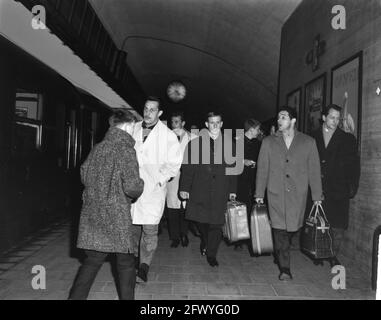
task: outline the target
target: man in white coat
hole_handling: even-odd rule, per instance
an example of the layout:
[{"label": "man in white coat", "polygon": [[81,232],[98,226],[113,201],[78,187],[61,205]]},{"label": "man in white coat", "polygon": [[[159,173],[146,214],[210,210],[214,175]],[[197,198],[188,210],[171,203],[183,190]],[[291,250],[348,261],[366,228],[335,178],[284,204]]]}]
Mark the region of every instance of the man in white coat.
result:
[{"label": "man in white coat", "polygon": [[165,125],[159,119],[163,112],[160,108],[160,99],[153,97],[149,97],[145,103],[144,112],[144,121],[136,123],[133,136],[136,142],[135,147],[139,165],[139,172],[141,177],[144,181],[144,190],[142,194],[132,206],[131,210],[132,220],[135,226],[135,254],[139,253],[140,262],[137,259],[138,271],[138,277],[146,282],[150,264],[157,246],[158,240],[158,227],[164,210],[167,187],[167,182],[178,174],[182,163],[182,155],[179,142],[175,134]]},{"label": "man in white coat", "polygon": [[[189,240],[187,236],[189,223],[185,218],[184,202],[179,199],[178,189],[179,189],[180,172],[169,182],[167,188],[167,200],[169,232],[170,238],[172,240],[171,247],[174,248],[178,247],[181,241],[182,247],[187,247],[189,243]],[[180,143],[182,155],[189,141],[197,136],[189,132],[184,129],[185,124],[183,112],[174,112],[171,116],[171,128],[176,135]]]}]

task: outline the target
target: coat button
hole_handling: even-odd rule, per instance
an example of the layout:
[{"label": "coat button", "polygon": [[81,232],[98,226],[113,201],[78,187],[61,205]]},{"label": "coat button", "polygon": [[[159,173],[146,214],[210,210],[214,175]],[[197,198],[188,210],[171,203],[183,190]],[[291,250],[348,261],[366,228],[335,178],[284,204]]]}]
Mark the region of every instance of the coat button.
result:
[{"label": "coat button", "polygon": [[286,163],[289,163],[289,160],[287,158]]},{"label": "coat button", "polygon": [[326,160],[323,160],[320,162],[325,163],[326,163]]},{"label": "coat button", "polygon": [[290,177],[287,173],[286,177],[289,178]]}]

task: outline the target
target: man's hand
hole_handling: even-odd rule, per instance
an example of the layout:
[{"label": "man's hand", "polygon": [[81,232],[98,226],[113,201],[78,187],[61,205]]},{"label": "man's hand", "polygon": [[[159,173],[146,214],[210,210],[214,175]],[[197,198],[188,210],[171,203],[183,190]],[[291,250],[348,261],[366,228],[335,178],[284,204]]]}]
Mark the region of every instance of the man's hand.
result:
[{"label": "man's hand", "polygon": [[256,203],[259,204],[264,204],[264,199],[262,198],[255,198]]},{"label": "man's hand", "polygon": [[321,205],[322,203],[322,201],[318,200],[320,201],[314,201],[314,205]]},{"label": "man's hand", "polygon": [[248,167],[252,167],[254,168],[256,164],[257,163],[252,160],[250,160],[244,159],[244,165]]},{"label": "man's hand", "polygon": [[180,193],[180,197],[185,200],[188,200],[189,198],[189,192],[187,192],[181,191]]},{"label": "man's hand", "polygon": [[236,194],[234,193],[230,193],[229,198],[230,201],[235,201],[236,199]]}]

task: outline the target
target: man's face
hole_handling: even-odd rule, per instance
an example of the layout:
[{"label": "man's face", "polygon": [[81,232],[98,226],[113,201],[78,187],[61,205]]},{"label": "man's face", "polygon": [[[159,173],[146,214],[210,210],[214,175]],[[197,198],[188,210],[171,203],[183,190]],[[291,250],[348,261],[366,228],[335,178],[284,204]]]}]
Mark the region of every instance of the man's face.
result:
[{"label": "man's face", "polygon": [[214,116],[208,118],[208,122],[205,123],[205,124],[209,131],[211,133],[214,135],[218,135],[220,132],[223,125],[223,122],[220,116]]},{"label": "man's face", "polygon": [[330,109],[327,116],[324,116],[322,117],[326,127],[332,130],[336,130],[337,126],[338,127],[340,120],[340,112],[334,109]]},{"label": "man's face", "polygon": [[288,130],[292,127],[292,121],[287,111],[281,111],[278,115],[278,128],[280,132],[282,132]]},{"label": "man's face", "polygon": [[172,130],[180,129],[184,129],[183,128],[185,124],[185,123],[186,122],[182,121],[181,116],[175,116],[171,118],[171,126]]},{"label": "man's face", "polygon": [[251,127],[249,130],[250,135],[255,138],[259,135],[260,131],[260,127],[258,125],[257,127],[253,128],[255,127]]},{"label": "man's face", "polygon": [[154,123],[158,122],[159,118],[162,114],[162,112],[163,111],[159,110],[159,103],[156,101],[149,101],[149,100],[145,103],[144,112],[144,121],[147,125],[156,124]]}]

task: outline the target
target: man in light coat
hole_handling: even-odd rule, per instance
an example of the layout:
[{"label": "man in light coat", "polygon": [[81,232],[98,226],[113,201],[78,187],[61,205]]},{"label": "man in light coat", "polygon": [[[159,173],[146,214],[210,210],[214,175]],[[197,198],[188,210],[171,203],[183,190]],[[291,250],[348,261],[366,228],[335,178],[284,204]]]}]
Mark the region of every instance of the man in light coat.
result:
[{"label": "man in light coat", "polygon": [[160,99],[153,97],[149,97],[145,103],[144,112],[144,121],[140,122],[136,124],[133,136],[136,142],[135,147],[138,159],[140,176],[144,181],[144,190],[142,195],[132,206],[131,212],[134,226],[136,224],[135,233],[135,245],[139,252],[140,263],[139,264],[138,277],[146,282],[149,269],[158,241],[158,227],[164,210],[167,187],[167,182],[178,174],[182,161],[182,155],[179,142],[175,134],[165,125],[159,119],[163,112],[160,108]]},{"label": "man in light coat", "polygon": [[314,139],[296,130],[295,125],[297,118],[296,110],[287,106],[279,108],[278,121],[279,131],[274,135],[268,136],[263,140],[259,155],[256,182],[255,196],[257,203],[263,203],[264,193],[267,188],[268,207],[274,235],[275,257],[280,269],[279,280],[285,280],[292,279],[290,268],[290,242],[292,235],[302,227],[308,192],[308,185],[311,189],[313,202],[321,203],[323,197],[319,156],[316,144]]},{"label": "man in light coat", "polygon": [[[172,241],[171,246],[173,248],[177,248],[181,241],[182,247],[187,247],[189,242],[188,235],[187,237],[189,223],[185,218],[184,202],[179,199],[179,190],[180,172],[169,182],[167,188],[167,199],[166,197],[168,212],[169,234]],[[197,137],[184,129],[185,124],[183,112],[174,112],[171,117],[171,128],[176,135],[180,143],[182,155],[183,154],[188,143],[188,142]]]}]

